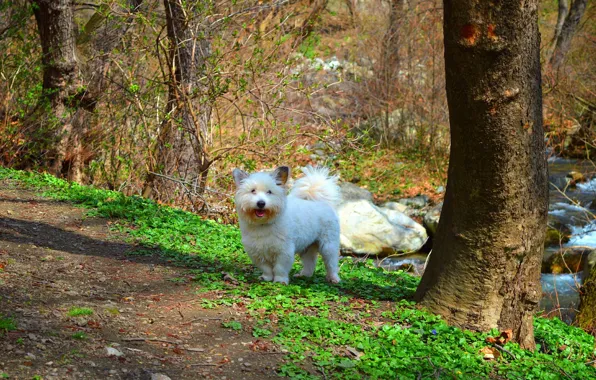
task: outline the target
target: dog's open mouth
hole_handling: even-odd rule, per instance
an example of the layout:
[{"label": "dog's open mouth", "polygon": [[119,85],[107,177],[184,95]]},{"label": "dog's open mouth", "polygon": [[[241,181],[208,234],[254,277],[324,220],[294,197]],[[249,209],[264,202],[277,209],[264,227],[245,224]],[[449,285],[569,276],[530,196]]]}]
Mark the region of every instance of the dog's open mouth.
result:
[{"label": "dog's open mouth", "polygon": [[257,209],[256,211],[255,209],[255,215],[259,218],[264,217],[266,213],[266,211],[261,209]]}]

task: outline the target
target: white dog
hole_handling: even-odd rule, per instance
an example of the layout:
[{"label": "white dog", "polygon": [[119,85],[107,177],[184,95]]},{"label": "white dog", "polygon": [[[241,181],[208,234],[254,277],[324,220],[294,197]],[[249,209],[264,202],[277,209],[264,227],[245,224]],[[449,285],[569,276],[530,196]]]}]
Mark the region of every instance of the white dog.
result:
[{"label": "white dog", "polygon": [[233,174],[237,188],[235,199],[244,248],[254,264],[263,271],[260,279],[288,284],[290,271],[294,261],[295,252],[300,254],[303,264],[303,270],[297,276],[313,276],[318,252],[322,255],[327,272],[326,279],[332,283],[339,283],[338,266],[340,243],[340,229],[338,217],[334,208],[341,198],[336,177],[329,175],[328,169],[308,167],[303,169],[305,176],[297,180],[287,196],[286,184],[290,173],[290,167],[282,166],[271,172],[258,172],[250,175],[242,170],[234,169]]}]

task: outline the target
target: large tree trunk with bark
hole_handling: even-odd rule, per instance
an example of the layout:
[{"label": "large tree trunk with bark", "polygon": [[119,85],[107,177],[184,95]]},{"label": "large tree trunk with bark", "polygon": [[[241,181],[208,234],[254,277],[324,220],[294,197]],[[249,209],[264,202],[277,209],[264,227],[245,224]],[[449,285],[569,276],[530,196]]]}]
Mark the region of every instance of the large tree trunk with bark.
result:
[{"label": "large tree trunk with bark", "polygon": [[431,256],[415,297],[431,311],[443,315],[448,323],[472,330],[487,331],[492,328],[512,331],[514,340],[530,350],[534,347],[533,316],[541,296],[540,271],[547,217],[547,170],[542,118],[541,73],[539,52],[540,42],[537,19],[538,0],[493,3],[468,0],[444,0],[444,26],[447,94],[450,117],[451,149],[446,197]]},{"label": "large tree trunk with bark", "polygon": [[[586,10],[587,0],[574,0],[558,34],[556,37],[555,47],[550,62],[551,66],[555,71],[561,66],[571,46],[571,42],[581,19]],[[557,28],[559,24],[559,20],[558,19]]]},{"label": "large tree trunk with bark", "polygon": [[188,8],[189,3],[184,3],[179,0],[164,0],[169,48],[169,95],[166,112],[167,117],[162,124],[153,160],[150,164],[143,196],[164,200],[170,200],[182,194],[176,192],[181,189],[199,196],[204,191],[208,170],[211,164],[208,156],[207,147],[209,140],[209,127],[211,111],[203,76],[205,72],[210,46],[206,28],[200,24],[199,15],[195,14],[196,9]]},{"label": "large tree trunk with bark", "polygon": [[43,90],[42,109],[49,105],[50,113],[46,123],[34,120],[35,129],[30,139],[36,146],[32,149],[47,150],[41,164],[48,167],[55,174],[61,174],[63,160],[67,152],[67,137],[71,130],[69,107],[76,93],[77,64],[75,54],[75,41],[73,27],[73,12],[70,0],[33,0],[32,4],[40,38],[42,49],[43,81]]}]

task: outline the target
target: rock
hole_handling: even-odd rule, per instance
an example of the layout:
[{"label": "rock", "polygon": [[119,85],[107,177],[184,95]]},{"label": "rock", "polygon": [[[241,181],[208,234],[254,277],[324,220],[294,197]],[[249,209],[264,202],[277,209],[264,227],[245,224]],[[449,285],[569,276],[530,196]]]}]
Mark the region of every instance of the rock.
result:
[{"label": "rock", "polygon": [[584,260],[583,275],[583,279],[587,279],[589,277],[590,273],[596,264],[596,250],[592,250],[592,251],[588,253]]},{"label": "rock", "polygon": [[440,186],[436,188],[435,191],[437,194],[441,194],[445,192],[445,188],[444,186]]},{"label": "rock", "polygon": [[372,202],[373,200],[373,196],[371,192],[358,186],[348,182],[341,182],[339,185],[341,193],[342,201],[343,202],[362,200],[366,200]]},{"label": "rock", "polygon": [[159,373],[152,373],[151,376],[151,380],[171,380],[171,378],[166,375]]},{"label": "rock", "polygon": [[115,348],[111,347],[105,347],[108,356],[110,356],[121,357],[125,355],[122,352]]},{"label": "rock", "polygon": [[341,245],[344,252],[364,255],[368,254],[375,255],[382,254],[386,255],[401,252],[414,252],[420,249],[427,239],[427,234],[424,228],[406,215],[398,211],[387,209],[381,209],[367,200],[344,202],[339,208],[338,212],[341,228]]},{"label": "rock", "polygon": [[430,235],[433,236],[436,232],[438,225],[443,205],[443,201],[430,209],[425,215],[423,219],[423,223]]},{"label": "rock", "polygon": [[578,183],[585,182],[586,180],[585,176],[580,172],[574,171],[570,171],[565,177],[570,179],[570,185],[573,186],[577,184]]},{"label": "rock", "polygon": [[570,228],[563,224],[555,220],[549,220],[545,239],[544,246],[560,246],[570,240],[571,232]]},{"label": "rock", "polygon": [[587,206],[590,210],[596,211],[596,198],[595,198],[589,202]]},{"label": "rock", "polygon": [[322,149],[326,149],[326,144],[320,141],[319,141],[315,143],[309,148],[313,150]]},{"label": "rock", "polygon": [[596,250],[575,248],[564,248],[549,255],[545,255],[545,258],[542,264],[542,273],[551,273],[555,274],[568,273],[576,273],[584,271],[589,264],[587,264],[590,260],[590,255],[592,255],[593,261],[596,259],[594,252]]},{"label": "rock", "polygon": [[430,200],[428,196],[426,195],[419,195],[414,197],[401,199],[398,202],[412,208],[419,209],[423,208],[428,205],[428,204]]},{"label": "rock", "polygon": [[407,215],[410,215],[412,211],[404,204],[396,202],[390,202],[392,201],[384,203],[382,207],[383,208],[401,212]]}]

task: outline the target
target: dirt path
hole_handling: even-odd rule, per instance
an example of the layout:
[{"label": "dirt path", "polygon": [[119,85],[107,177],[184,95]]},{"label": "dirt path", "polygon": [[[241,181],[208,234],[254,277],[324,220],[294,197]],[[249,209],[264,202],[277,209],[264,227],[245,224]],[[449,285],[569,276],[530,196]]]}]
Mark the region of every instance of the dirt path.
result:
[{"label": "dirt path", "polygon": [[[170,266],[156,257],[142,257],[131,255],[138,248],[123,242],[122,238],[110,230],[108,220],[86,217],[84,210],[67,203],[50,201],[6,182],[0,182],[0,316],[13,318],[18,330],[0,333],[0,378],[8,376],[12,379],[168,379],[216,378],[221,379],[260,379],[277,378],[275,373],[284,355],[269,343],[258,341],[246,332],[237,332],[222,327],[222,321],[245,314],[232,308],[219,308],[215,311],[202,308],[193,284],[189,286],[187,269]],[[90,315],[72,316],[77,313],[88,314],[92,310]]]}]

